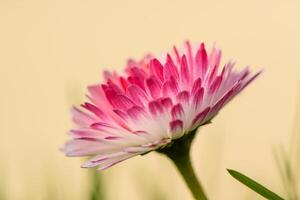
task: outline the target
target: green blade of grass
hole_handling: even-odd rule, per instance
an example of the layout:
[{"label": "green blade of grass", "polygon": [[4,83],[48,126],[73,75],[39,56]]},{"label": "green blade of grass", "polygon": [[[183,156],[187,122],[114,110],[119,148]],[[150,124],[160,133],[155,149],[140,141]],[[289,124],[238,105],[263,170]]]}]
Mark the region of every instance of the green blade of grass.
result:
[{"label": "green blade of grass", "polygon": [[254,191],[267,199],[272,200],[284,200],[283,198],[276,194],[260,184],[248,177],[242,174],[241,173],[231,169],[227,169],[230,175],[243,184]]}]

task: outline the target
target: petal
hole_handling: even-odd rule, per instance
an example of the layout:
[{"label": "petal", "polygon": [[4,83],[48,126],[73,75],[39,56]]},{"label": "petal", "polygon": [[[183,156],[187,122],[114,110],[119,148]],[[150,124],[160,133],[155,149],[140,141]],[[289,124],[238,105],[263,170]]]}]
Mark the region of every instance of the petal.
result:
[{"label": "petal", "polygon": [[141,80],[143,81],[147,76],[147,74],[142,68],[136,67],[131,67],[129,73],[131,76],[136,77]]},{"label": "petal", "polygon": [[214,81],[210,87],[209,90],[209,94],[212,94],[216,92],[219,88],[221,84],[222,80],[222,76],[218,76]]},{"label": "petal", "polygon": [[109,134],[105,136],[128,136],[131,132],[132,131],[120,125],[116,124],[111,124],[100,122],[98,122],[93,124],[90,127],[95,130],[101,132],[102,135],[104,133]]},{"label": "petal", "polygon": [[[106,96],[101,86],[102,85],[93,85],[88,87],[89,94],[88,96],[91,101],[96,105],[99,106],[103,106],[105,108],[109,109],[111,107],[109,103],[110,102],[107,102]],[[107,109],[102,109],[105,110]]]},{"label": "petal", "polygon": [[154,116],[156,116],[163,113],[163,106],[157,101],[152,101],[151,103],[150,101],[148,105],[150,113]]},{"label": "petal", "polygon": [[183,108],[181,104],[176,104],[176,105],[172,107],[171,111],[171,115],[173,120],[180,119],[181,119],[184,114],[184,112]]},{"label": "petal", "polygon": [[167,109],[172,107],[173,104],[171,99],[168,97],[160,99],[160,103],[166,108],[167,108]]},{"label": "petal", "polygon": [[110,79],[113,79],[113,76],[111,72],[106,70],[104,70],[103,75],[103,76],[105,80],[106,81]]},{"label": "petal", "polygon": [[195,80],[192,87],[192,91],[191,94],[193,94],[201,88],[201,81],[202,83],[201,78],[199,78]]},{"label": "petal", "polygon": [[96,140],[78,139],[73,139],[75,140],[71,140],[66,143],[62,150],[65,152],[66,156],[71,156],[69,157],[78,156],[88,156],[93,155],[115,148],[111,143],[106,143],[100,140]]},{"label": "petal", "polygon": [[128,78],[128,82],[134,85],[136,85],[143,89],[144,91],[145,88],[144,83],[144,79],[141,79],[135,76],[129,76]]},{"label": "petal", "polygon": [[108,119],[108,116],[100,109],[96,106],[90,103],[87,103],[87,102],[81,106],[95,114],[96,116],[105,121]]},{"label": "petal", "polygon": [[138,106],[135,106],[127,110],[127,112],[128,116],[132,118],[133,119],[139,119],[139,117],[144,116],[145,116],[145,112],[143,108]]},{"label": "petal", "polygon": [[148,100],[146,93],[138,86],[136,85],[131,85],[127,88],[127,92],[126,92],[129,97],[134,101],[134,103],[141,106],[141,105],[145,105]]},{"label": "petal", "polygon": [[162,88],[162,92],[165,97],[170,97],[176,95],[178,92],[178,84],[176,80],[174,79],[176,78],[171,77],[170,79],[163,84]]},{"label": "petal", "polygon": [[104,162],[98,165],[98,170],[104,170],[113,166],[121,162],[137,155],[143,154],[143,152],[139,152],[141,153],[127,153],[124,155],[114,157],[110,159],[105,160]]},{"label": "petal", "polygon": [[163,74],[164,76],[164,80],[169,80],[171,76],[172,77],[175,77],[173,78],[179,79],[179,75],[178,70],[171,57],[168,53],[167,55],[167,59],[163,69],[164,70]]},{"label": "petal", "polygon": [[207,67],[207,63],[208,61],[207,56],[207,52],[206,52],[204,43],[203,42],[200,46],[199,50],[197,51],[195,59],[196,67],[196,72],[197,76],[204,77],[205,73],[206,75]]},{"label": "petal", "polygon": [[152,76],[146,80],[147,92],[151,95],[153,99],[156,99],[160,97],[161,85],[159,81],[158,81],[156,77]]},{"label": "petal", "polygon": [[170,127],[170,131],[172,135],[172,139],[177,139],[179,138],[184,134],[183,129],[183,122],[180,120],[174,120],[172,121],[171,121],[169,125]]},{"label": "petal", "polygon": [[105,154],[101,154],[91,159],[84,163],[81,167],[86,168],[96,167],[97,166],[99,170],[103,170],[108,168],[122,161],[132,157],[139,154],[135,154],[122,151],[119,151],[115,152],[108,152]]},{"label": "petal", "polygon": [[193,67],[194,69],[194,59],[191,45],[189,41],[186,41],[185,46],[186,44],[187,51],[188,65],[189,65],[190,73],[190,77],[193,81],[194,72]]},{"label": "petal", "polygon": [[75,107],[74,106],[71,110],[73,120],[77,125],[82,126],[88,126],[98,120],[97,119],[96,117],[86,113],[82,111]]},{"label": "petal", "polygon": [[106,92],[106,95],[108,100],[111,104],[113,108],[119,109],[121,110],[125,110],[135,105],[127,96],[118,94],[115,93],[110,90]]},{"label": "petal", "polygon": [[155,76],[159,78],[162,82],[163,80],[163,65],[156,59],[152,59],[150,62],[150,73]]},{"label": "petal", "polygon": [[177,101],[181,103],[188,103],[189,102],[189,98],[190,96],[188,91],[182,91],[178,93],[176,97]]},{"label": "petal", "polygon": [[193,104],[196,111],[199,107],[200,108],[201,105],[203,100],[204,93],[204,89],[203,88],[199,88],[201,89],[198,89],[195,93],[193,97]]},{"label": "petal", "polygon": [[206,116],[209,112],[210,111],[210,107],[207,107],[207,108],[203,110],[203,111],[196,115],[197,116],[193,119],[192,124],[193,128],[195,128],[200,125],[204,123],[205,122],[204,120]]},{"label": "petal", "polygon": [[209,66],[214,66],[218,67],[220,63],[221,59],[222,53],[219,49],[217,49],[214,47],[211,52],[209,58]]},{"label": "petal", "polygon": [[116,91],[117,94],[122,94],[123,92],[121,88],[116,84],[113,82],[109,80],[107,83],[108,88],[113,89],[115,91]]},{"label": "petal", "polygon": [[120,77],[119,80],[120,84],[122,87],[123,91],[127,91],[126,90],[129,84],[127,80],[123,77]]},{"label": "petal", "polygon": [[215,66],[211,66],[208,73],[207,74],[208,82],[209,86],[216,78],[218,70],[218,66],[216,64]]},{"label": "petal", "polygon": [[96,138],[101,139],[107,135],[106,133],[104,134],[103,134],[100,132],[96,130],[89,128],[82,128],[80,129],[70,130],[68,133],[71,137],[75,139],[84,138]]},{"label": "petal", "polygon": [[178,64],[179,62],[180,64],[180,55],[178,50],[175,45],[174,47],[173,45],[173,50]]},{"label": "petal", "polygon": [[128,117],[127,113],[124,112],[124,111],[117,109],[113,109],[113,112],[119,117],[123,120],[126,120]]},{"label": "petal", "polygon": [[181,77],[182,81],[184,84],[188,84],[189,82],[189,77],[190,79],[189,74],[190,76],[189,72],[187,60],[185,55],[183,55],[181,61],[181,67],[180,69],[181,73]]},{"label": "petal", "polygon": [[242,90],[246,87],[254,80],[264,71],[260,71],[257,73],[248,80],[247,79],[246,84],[245,82],[241,89]]}]

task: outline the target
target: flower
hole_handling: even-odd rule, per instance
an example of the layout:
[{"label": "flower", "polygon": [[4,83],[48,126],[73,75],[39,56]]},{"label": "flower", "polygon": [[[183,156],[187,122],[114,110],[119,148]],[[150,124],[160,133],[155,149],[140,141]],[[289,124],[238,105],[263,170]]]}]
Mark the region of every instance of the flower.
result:
[{"label": "flower", "polygon": [[81,167],[97,167],[101,169],[105,169],[129,158],[155,150],[161,149],[175,140],[180,138],[208,122],[235,96],[261,73],[251,74],[248,68],[239,71],[233,70],[234,62],[228,62],[218,73],[221,57],[221,51],[215,48],[208,52],[203,42],[195,52],[188,41],[182,53],[174,47],[172,53],[166,55],[165,60],[161,61],[151,55],[147,55],[140,61],[129,60],[123,76],[117,73],[104,72],[105,84],[98,84],[88,87],[89,93],[88,97],[90,101],[83,104],[81,109],[74,107],[72,111],[73,119],[77,127],[69,132],[72,139],[65,143],[63,150],[67,156],[94,156]]}]

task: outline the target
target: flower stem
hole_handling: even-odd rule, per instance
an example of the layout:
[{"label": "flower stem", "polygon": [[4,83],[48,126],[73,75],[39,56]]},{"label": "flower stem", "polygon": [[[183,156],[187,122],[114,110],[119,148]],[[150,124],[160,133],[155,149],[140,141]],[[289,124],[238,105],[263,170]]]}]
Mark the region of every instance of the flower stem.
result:
[{"label": "flower stem", "polygon": [[203,189],[200,183],[197,178],[192,166],[190,156],[190,150],[191,144],[195,134],[195,131],[186,135],[185,137],[173,142],[172,146],[163,148],[164,149],[159,150],[159,152],[164,154],[170,158],[173,162],[184,179],[186,183],[193,195],[196,200],[207,200],[207,198]]}]

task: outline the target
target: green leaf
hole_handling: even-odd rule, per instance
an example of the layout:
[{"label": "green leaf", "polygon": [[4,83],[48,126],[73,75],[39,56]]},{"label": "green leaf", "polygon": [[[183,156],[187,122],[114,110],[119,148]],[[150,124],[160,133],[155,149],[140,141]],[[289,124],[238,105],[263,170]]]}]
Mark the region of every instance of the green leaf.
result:
[{"label": "green leaf", "polygon": [[231,169],[227,169],[227,170],[230,174],[233,177],[251,189],[267,199],[272,200],[283,200],[285,199],[281,197],[268,189],[250,178],[242,174],[241,173]]}]

